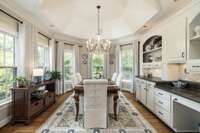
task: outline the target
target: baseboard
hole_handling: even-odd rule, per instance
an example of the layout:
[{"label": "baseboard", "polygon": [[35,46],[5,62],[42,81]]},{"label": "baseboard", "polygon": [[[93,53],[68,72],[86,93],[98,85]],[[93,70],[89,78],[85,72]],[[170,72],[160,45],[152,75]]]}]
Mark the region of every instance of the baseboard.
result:
[{"label": "baseboard", "polygon": [[11,119],[11,116],[9,116],[4,119],[0,121],[0,128],[1,128],[9,123]]}]

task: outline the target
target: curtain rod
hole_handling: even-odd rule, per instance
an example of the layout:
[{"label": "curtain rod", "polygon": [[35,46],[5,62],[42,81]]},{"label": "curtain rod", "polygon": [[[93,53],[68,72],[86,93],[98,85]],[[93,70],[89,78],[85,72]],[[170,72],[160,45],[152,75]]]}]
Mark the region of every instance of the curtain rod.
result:
[{"label": "curtain rod", "polygon": [[39,34],[45,37],[50,40],[51,40],[51,38],[47,36],[40,32],[38,32]]},{"label": "curtain rod", "polygon": [[0,10],[0,11],[7,15],[8,16],[21,23],[22,25],[23,23],[24,22],[15,17],[11,15],[5,11],[1,9]]},{"label": "curtain rod", "polygon": [[[75,44],[68,43],[64,42],[65,45],[75,46]],[[83,47],[84,46],[78,45],[79,47]],[[56,41],[57,44],[59,41]]]},{"label": "curtain rod", "polygon": [[[63,44],[68,45],[75,46],[75,44],[65,43]],[[78,45],[79,47],[83,47],[84,46]]]}]

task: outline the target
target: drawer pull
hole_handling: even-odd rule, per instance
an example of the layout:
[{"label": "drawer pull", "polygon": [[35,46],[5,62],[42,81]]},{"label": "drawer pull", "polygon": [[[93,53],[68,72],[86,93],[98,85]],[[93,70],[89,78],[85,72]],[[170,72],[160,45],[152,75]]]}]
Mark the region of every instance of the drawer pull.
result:
[{"label": "drawer pull", "polygon": [[173,100],[176,102],[179,100],[176,98]]},{"label": "drawer pull", "polygon": [[163,104],[163,102],[159,101],[160,104]]},{"label": "drawer pull", "polygon": [[157,93],[162,96],[164,94],[161,93]]},{"label": "drawer pull", "polygon": [[163,113],[159,111],[158,113],[162,115],[163,115]]}]

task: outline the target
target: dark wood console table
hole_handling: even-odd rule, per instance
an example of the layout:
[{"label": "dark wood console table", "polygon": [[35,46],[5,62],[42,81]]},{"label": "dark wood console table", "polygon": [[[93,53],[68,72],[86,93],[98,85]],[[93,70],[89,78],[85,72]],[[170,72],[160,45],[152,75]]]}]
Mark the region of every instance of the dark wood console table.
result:
[{"label": "dark wood console table", "polygon": [[[50,80],[52,81],[45,81],[39,84],[30,86],[25,88],[12,88],[12,119],[11,121],[13,125],[16,122],[25,122],[25,124],[29,124],[33,119],[48,108],[48,107],[56,102],[55,95],[55,80]],[[43,97],[39,98],[36,99],[32,97],[32,93],[38,89],[40,87],[44,87],[46,91],[45,92],[42,96]]]},{"label": "dark wood console table", "polygon": [[[117,105],[118,101],[117,103],[119,97],[118,94],[119,88],[115,85],[108,85],[107,90],[108,96],[109,94],[114,95],[113,99],[114,103],[113,107],[114,111],[114,115],[116,121],[117,119]],[[76,109],[76,115],[75,119],[76,121],[78,120],[79,108],[79,97],[80,95],[84,95],[84,89],[83,85],[78,85],[74,87],[75,96],[74,94]]]}]

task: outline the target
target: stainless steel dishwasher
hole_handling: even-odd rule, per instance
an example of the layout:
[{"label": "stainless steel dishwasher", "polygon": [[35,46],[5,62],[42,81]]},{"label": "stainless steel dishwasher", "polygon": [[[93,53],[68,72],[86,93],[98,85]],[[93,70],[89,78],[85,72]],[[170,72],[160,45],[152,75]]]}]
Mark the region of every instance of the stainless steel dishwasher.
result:
[{"label": "stainless steel dishwasher", "polygon": [[172,111],[173,109],[172,121],[172,125],[174,130],[178,132],[192,132],[192,133],[196,132],[200,132],[200,103],[195,102],[185,98],[178,96],[173,96],[172,101],[172,106],[173,104]]}]

